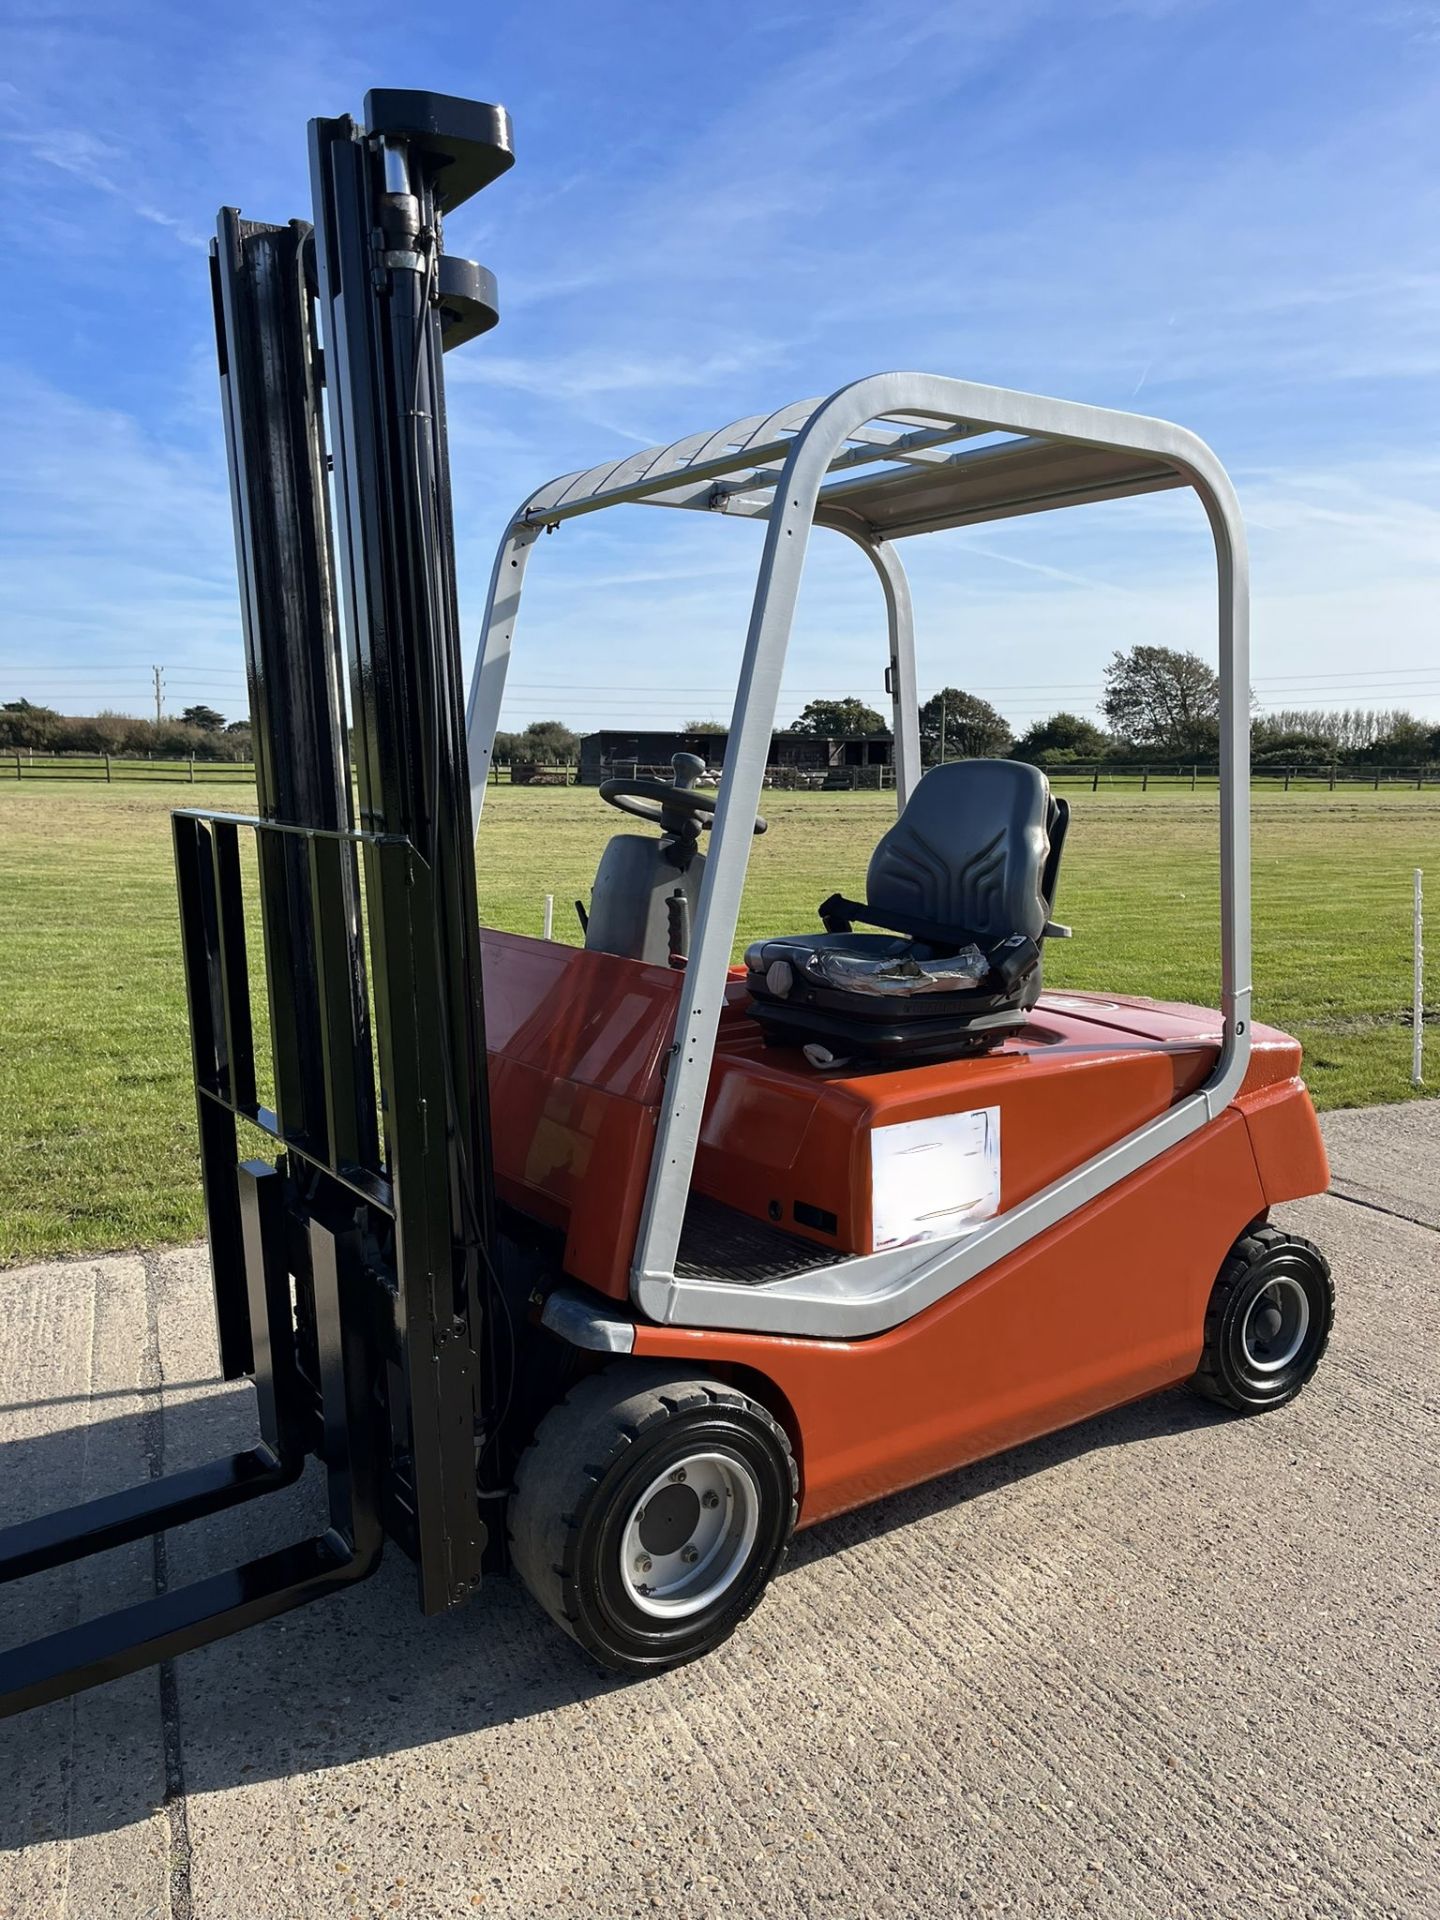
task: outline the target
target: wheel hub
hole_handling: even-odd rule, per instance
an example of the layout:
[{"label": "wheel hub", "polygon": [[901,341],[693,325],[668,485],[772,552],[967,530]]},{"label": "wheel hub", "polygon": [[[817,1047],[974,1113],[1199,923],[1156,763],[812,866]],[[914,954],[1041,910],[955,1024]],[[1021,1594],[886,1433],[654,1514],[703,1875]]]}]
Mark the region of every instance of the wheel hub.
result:
[{"label": "wheel hub", "polygon": [[1246,1309],[1241,1328],[1241,1342],[1247,1364],[1261,1374],[1277,1373],[1294,1361],[1305,1343],[1311,1320],[1309,1295],[1298,1279],[1284,1273],[1276,1276],[1257,1292]]},{"label": "wheel hub", "polygon": [[690,1541],[701,1511],[700,1495],[687,1484],[668,1483],[654,1494],[636,1516],[641,1544],[648,1556],[664,1556],[677,1552]]},{"label": "wheel hub", "polygon": [[692,1455],[673,1463],[653,1480],[631,1509],[621,1536],[619,1574],[628,1597],[639,1610],[657,1618],[676,1618],[696,1613],[716,1602],[742,1575],[758,1535],[760,1500],[759,1487],[749,1467],[734,1454],[713,1452]]}]

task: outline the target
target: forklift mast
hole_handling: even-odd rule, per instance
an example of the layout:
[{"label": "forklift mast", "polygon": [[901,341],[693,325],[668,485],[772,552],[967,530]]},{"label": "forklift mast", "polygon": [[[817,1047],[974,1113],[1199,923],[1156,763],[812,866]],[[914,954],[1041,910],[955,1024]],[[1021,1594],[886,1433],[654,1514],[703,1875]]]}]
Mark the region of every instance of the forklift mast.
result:
[{"label": "forklift mast", "polygon": [[[367,95],[363,119],[316,119],[309,130],[314,224],[266,225],[222,209],[210,261],[256,765],[257,814],[176,813],[174,835],[204,1194],[223,1377],[255,1380],[261,1439],[256,1448],[0,1532],[0,1582],[43,1570],[254,1498],[296,1479],[311,1454],[325,1465],[329,1524],[314,1538],[0,1655],[0,1713],[19,1711],[184,1651],[366,1576],[389,1534],[416,1560],[424,1611],[452,1607],[478,1586],[486,1537],[477,1489],[500,1406],[486,1305],[498,1295],[476,888],[467,776],[442,355],[497,322],[495,281],[483,267],[443,253],[442,220],[513,164],[509,118],[502,108],[425,92],[378,90]],[[252,928],[263,947],[273,1106],[262,1102],[248,961]]]}]

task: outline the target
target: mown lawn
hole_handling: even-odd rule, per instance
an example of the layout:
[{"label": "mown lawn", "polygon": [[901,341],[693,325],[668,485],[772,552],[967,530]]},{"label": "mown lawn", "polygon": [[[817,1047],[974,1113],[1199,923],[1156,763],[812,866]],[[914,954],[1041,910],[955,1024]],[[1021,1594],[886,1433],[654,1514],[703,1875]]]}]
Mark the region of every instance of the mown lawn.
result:
[{"label": "mown lawn", "polygon": [[[0,785],[0,1261],[180,1241],[202,1230],[168,817],[175,805],[248,811],[254,795],[243,787],[35,782]],[[1419,864],[1440,877],[1440,793],[1259,792],[1254,799],[1256,1017],[1292,1030],[1306,1043],[1308,1077],[1322,1106],[1398,1099],[1409,1095],[1410,873]],[[1077,789],[1058,910],[1077,936],[1048,950],[1049,982],[1214,1003],[1217,893],[1215,796],[1173,790],[1091,792]],[[481,915],[500,927],[539,932],[545,892],[556,894],[556,935],[578,940],[572,900],[586,893],[602,844],[621,823],[592,790],[493,788],[481,837]],[[769,833],[755,842],[739,937],[814,924],[814,906],[831,890],[860,891],[869,850],[894,806],[888,795],[768,793]]]}]

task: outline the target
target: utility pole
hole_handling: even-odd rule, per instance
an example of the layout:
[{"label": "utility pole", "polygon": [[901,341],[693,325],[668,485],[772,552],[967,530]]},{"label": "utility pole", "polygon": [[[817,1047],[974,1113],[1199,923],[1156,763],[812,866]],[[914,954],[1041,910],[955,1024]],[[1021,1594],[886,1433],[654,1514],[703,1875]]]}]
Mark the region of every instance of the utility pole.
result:
[{"label": "utility pole", "polygon": [[946,751],[946,728],[947,710],[946,695],[942,690],[940,717],[939,748],[938,759],[940,764],[944,764]]},{"label": "utility pole", "polygon": [[163,721],[163,668],[157,665],[152,668],[152,674],[154,687],[155,717],[157,725]]}]

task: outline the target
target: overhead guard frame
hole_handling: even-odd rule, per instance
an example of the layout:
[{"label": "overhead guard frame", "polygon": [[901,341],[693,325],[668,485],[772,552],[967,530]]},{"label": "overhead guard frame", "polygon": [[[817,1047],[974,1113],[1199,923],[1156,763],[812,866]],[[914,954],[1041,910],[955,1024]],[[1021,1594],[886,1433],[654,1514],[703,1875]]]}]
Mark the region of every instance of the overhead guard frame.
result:
[{"label": "overhead guard frame", "polygon": [[[905,1322],[1219,1117],[1243,1083],[1250,1050],[1250,954],[1248,553],[1240,507],[1222,464],[1200,438],[1171,422],[937,376],[895,372],[861,379],[832,394],[557,479],[530,495],[510,521],[497,553],[467,712],[473,819],[477,832],[528,556],[540,531],[615,504],[646,503],[767,521],[690,961],[684,978],[630,1285],[637,1311],[657,1323],[825,1338],[863,1338]],[[886,595],[897,752],[897,805],[902,806],[920,771],[913,621],[904,570],[892,543],[923,532],[1184,487],[1197,493],[1212,531],[1217,563],[1220,702],[1221,1036],[1214,1070],[1198,1090],[1042,1190],[960,1238],[884,1250],[755,1287],[674,1272],[743,889],[753,817],[759,805],[787,648],[812,525],[828,526],[853,538],[875,563]]]}]

